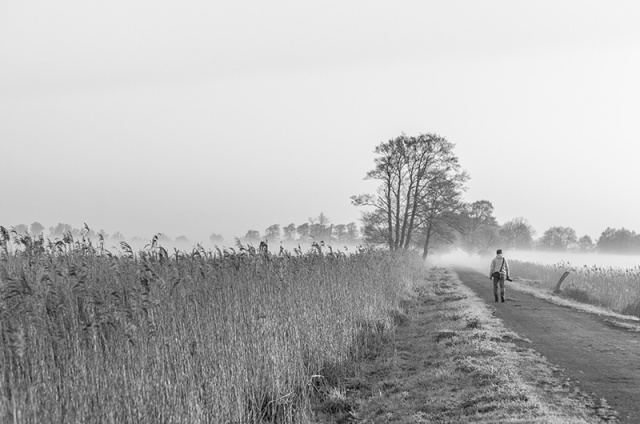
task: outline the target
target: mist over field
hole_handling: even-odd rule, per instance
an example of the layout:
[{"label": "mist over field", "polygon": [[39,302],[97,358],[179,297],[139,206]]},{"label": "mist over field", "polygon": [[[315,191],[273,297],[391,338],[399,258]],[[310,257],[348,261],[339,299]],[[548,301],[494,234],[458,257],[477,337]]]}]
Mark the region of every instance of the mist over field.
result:
[{"label": "mist over field", "polygon": [[[511,250],[503,249],[504,256],[509,260],[516,260],[536,263],[546,265],[552,265],[560,263],[567,263],[574,267],[587,266],[622,268],[632,268],[640,265],[640,256],[636,254],[613,254],[593,252],[586,253],[565,251],[563,252],[527,250]],[[456,250],[451,252],[443,254],[435,254],[430,258],[429,263],[441,265],[468,267],[479,269],[489,268],[490,263],[494,255],[482,256],[475,254],[470,255],[462,250]]]},{"label": "mist over field", "polygon": [[591,253],[567,252],[520,251],[514,251],[510,253],[510,258],[513,259],[544,264],[555,264],[559,262],[567,262],[575,266],[593,266],[606,267],[629,268],[640,265],[640,257],[636,254],[613,254],[593,252]]}]

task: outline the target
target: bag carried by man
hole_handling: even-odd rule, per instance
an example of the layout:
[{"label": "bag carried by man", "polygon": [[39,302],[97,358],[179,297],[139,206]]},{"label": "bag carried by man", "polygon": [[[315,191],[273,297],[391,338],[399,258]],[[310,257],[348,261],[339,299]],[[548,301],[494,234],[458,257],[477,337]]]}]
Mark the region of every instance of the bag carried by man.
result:
[{"label": "bag carried by man", "polygon": [[500,271],[493,272],[492,275],[493,278],[499,278],[501,277],[501,273],[504,267],[505,259],[506,258],[503,258],[502,267],[501,265]]}]

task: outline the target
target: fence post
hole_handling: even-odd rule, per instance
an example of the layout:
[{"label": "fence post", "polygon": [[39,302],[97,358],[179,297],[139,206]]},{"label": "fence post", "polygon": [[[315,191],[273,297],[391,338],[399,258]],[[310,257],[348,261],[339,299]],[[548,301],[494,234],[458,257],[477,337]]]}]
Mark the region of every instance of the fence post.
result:
[{"label": "fence post", "polygon": [[570,273],[569,271],[565,271],[559,280],[554,291],[554,293],[559,293],[561,290],[561,286],[563,282]]}]

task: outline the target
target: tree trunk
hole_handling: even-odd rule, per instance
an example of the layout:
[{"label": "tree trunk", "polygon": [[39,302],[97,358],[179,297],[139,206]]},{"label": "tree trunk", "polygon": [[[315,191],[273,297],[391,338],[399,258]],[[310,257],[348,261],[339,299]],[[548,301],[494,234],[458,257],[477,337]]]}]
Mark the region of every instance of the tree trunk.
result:
[{"label": "tree trunk", "polygon": [[414,224],[416,216],[418,211],[418,207],[421,200],[419,197],[419,193],[421,178],[419,177],[416,183],[416,186],[413,198],[413,205],[410,216],[409,226],[407,232],[407,236],[404,245],[404,250],[408,250],[411,241],[412,235],[414,228]]},{"label": "tree trunk", "polygon": [[409,219],[409,211],[412,203],[411,200],[413,182],[411,180],[407,191],[407,195],[405,201],[405,208],[403,217],[402,221],[401,236],[399,240],[399,248],[405,248],[405,240],[407,236],[407,226]]},{"label": "tree trunk", "polygon": [[387,210],[388,232],[388,241],[390,250],[392,251],[394,250],[393,233],[392,209],[391,190],[392,192],[391,179],[391,175],[388,175],[388,181],[386,193],[387,201]]},{"label": "tree trunk", "polygon": [[430,223],[427,228],[424,246],[423,245],[423,249],[422,260],[426,260],[428,253],[429,245],[432,229],[432,227]]},{"label": "tree trunk", "polygon": [[394,250],[398,250],[398,245],[400,237],[400,224],[401,202],[401,193],[402,181],[401,177],[402,177],[400,173],[398,173],[398,178],[397,191],[394,193],[396,202],[395,219],[395,231]]}]

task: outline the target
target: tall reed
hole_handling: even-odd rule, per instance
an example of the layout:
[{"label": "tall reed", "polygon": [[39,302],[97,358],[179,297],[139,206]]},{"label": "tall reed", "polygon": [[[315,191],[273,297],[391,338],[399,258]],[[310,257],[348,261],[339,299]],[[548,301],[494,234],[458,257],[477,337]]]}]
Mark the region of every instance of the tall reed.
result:
[{"label": "tall reed", "polygon": [[511,275],[538,282],[541,286],[551,290],[555,288],[560,278],[565,271],[569,271],[569,275],[562,284],[562,290],[566,295],[576,299],[601,306],[620,313],[629,314],[640,316],[640,267],[623,268],[588,266],[576,267],[567,262],[562,262],[552,265],[544,265],[536,263],[512,260],[510,263]]},{"label": "tall reed", "polygon": [[272,254],[265,250],[239,245],[237,249],[169,253],[153,240],[143,251],[135,252],[124,242],[116,255],[88,240],[74,240],[70,234],[52,243],[41,238],[16,235],[8,242],[0,226],[0,421],[21,423],[62,422],[216,423],[309,422],[313,398],[322,394],[322,384],[337,383],[361,356],[369,353],[371,340],[392,328],[402,297],[423,267],[416,258],[366,250],[351,254],[323,252],[319,246],[308,252]]}]

